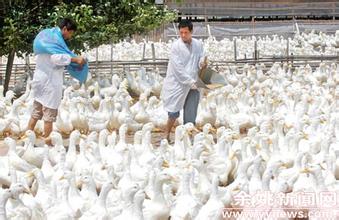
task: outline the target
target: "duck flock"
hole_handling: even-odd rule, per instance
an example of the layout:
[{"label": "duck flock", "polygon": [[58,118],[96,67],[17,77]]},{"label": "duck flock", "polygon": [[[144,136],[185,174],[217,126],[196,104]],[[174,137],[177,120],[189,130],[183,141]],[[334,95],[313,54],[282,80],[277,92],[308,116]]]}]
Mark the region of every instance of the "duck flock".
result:
[{"label": "duck flock", "polygon": [[[57,120],[50,136],[53,146],[45,146],[41,138],[43,131],[43,122],[38,122],[35,131],[26,131],[33,101],[29,81],[23,95],[13,100],[15,93],[9,90],[4,97],[0,97],[0,123],[1,149],[7,149],[0,158],[0,219],[137,219],[222,219],[226,210],[235,209],[245,213],[251,211],[258,200],[243,204],[238,199],[262,197],[268,193],[276,202],[278,197],[284,199],[280,204],[266,203],[261,212],[283,212],[292,208],[307,213],[315,209],[323,210],[324,201],[320,195],[326,193],[336,199],[331,205],[331,210],[338,210],[339,169],[339,66],[336,62],[320,62],[317,67],[306,65],[294,66],[289,63],[274,63],[270,68],[262,64],[224,67],[219,73],[225,77],[227,85],[213,90],[204,91],[199,106],[196,126],[190,123],[184,125],[180,122],[175,128],[173,143],[163,139],[154,145],[154,134],[164,129],[168,114],[163,110],[160,95],[163,79],[158,73],[141,69],[121,75],[113,75],[109,86],[103,87],[93,78],[80,86],[75,83],[64,88],[64,93]],[[328,54],[337,51],[337,34],[328,39],[326,34],[300,34],[290,42],[300,54],[317,51],[319,44],[327,50],[320,50]],[[221,48],[227,49],[227,42],[210,39],[204,42],[208,52]],[[299,195],[300,199],[307,195],[314,195],[315,201],[305,206],[287,199]],[[281,37],[260,39],[272,42],[279,51]],[[121,54],[130,49],[122,47]],[[223,59],[218,53],[209,53]],[[315,44],[315,38],[321,43]],[[279,219],[290,219],[286,216]],[[252,219],[247,216],[242,219]]]},{"label": "duck flock", "polygon": [[[255,41],[257,44],[257,49],[260,57],[265,57],[293,55],[301,56],[316,55],[337,55],[339,46],[339,31],[336,31],[335,34],[327,34],[323,32],[313,30],[307,33],[305,32],[295,34],[293,37],[286,37],[277,35],[267,36],[238,36],[231,38],[226,38],[219,40],[212,36],[203,40],[206,55],[212,60],[217,60],[221,61],[226,60],[233,60],[235,56],[234,45],[236,41],[236,55],[237,59],[254,58],[255,46]],[[173,41],[163,42],[164,41],[155,42],[149,41],[139,42],[133,41],[123,41],[117,44],[112,45],[103,45],[98,48],[99,54],[96,53],[96,49],[91,50],[85,54],[91,60],[111,60],[111,55],[113,60],[132,60],[130,61],[139,60],[146,58],[153,58],[152,51],[152,43],[154,47],[155,58],[160,59],[169,59],[170,48]]]},{"label": "duck flock", "polygon": [[[284,56],[289,55],[305,56],[312,55],[336,55],[339,51],[339,31],[336,31],[335,34],[328,34],[320,31],[312,30],[308,32],[297,33],[291,37],[286,37],[274,34],[270,36],[236,36],[232,38],[226,38],[219,40],[212,36],[202,40],[204,45],[205,52],[209,59],[216,61],[233,60],[235,56],[234,43],[236,41],[236,55],[237,59],[254,58],[255,47],[254,45],[257,41],[257,48],[260,57]],[[170,50],[173,40],[155,42],[147,40],[140,42],[133,40],[130,41],[124,41],[111,45],[103,45],[88,51],[83,54],[91,61],[106,61],[110,60],[117,61],[135,61],[145,59],[168,59],[170,54]],[[28,60],[16,57],[14,62],[17,63],[25,64]],[[29,63],[35,63],[35,56],[29,56]],[[7,62],[4,56],[0,61]],[[155,57],[153,57],[152,47],[154,47],[154,53]]]}]

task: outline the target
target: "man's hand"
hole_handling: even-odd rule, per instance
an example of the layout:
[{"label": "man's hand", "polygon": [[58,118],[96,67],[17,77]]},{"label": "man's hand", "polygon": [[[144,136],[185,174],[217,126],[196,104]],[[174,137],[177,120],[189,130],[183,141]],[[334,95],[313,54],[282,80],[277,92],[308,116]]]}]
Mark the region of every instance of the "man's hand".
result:
[{"label": "man's hand", "polygon": [[208,63],[207,58],[206,56],[203,61],[204,62],[200,62],[199,67],[200,65],[200,69],[204,69],[207,68]]},{"label": "man's hand", "polygon": [[198,89],[197,85],[198,84],[194,83],[191,85],[191,89],[195,90]]},{"label": "man's hand", "polygon": [[202,69],[208,68],[207,67],[208,64],[203,62],[200,66],[201,68]]},{"label": "man's hand", "polygon": [[87,62],[86,59],[80,56],[76,57],[71,58],[71,62],[73,62],[79,64],[81,66],[85,64]]}]

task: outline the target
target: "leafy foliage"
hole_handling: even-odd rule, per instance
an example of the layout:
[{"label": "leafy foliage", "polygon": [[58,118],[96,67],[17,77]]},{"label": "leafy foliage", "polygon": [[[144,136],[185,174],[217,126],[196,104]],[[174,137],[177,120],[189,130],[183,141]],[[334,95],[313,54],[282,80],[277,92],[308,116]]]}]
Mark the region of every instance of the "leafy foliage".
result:
[{"label": "leafy foliage", "polygon": [[163,23],[171,21],[175,19],[175,13],[168,10],[164,7],[155,6],[153,1],[141,0],[79,0],[0,0],[0,31],[0,56],[7,55],[8,57],[5,80],[4,93],[7,91],[14,57],[14,54],[21,56],[32,53],[32,46],[34,38],[42,28],[55,26],[61,18],[68,17],[72,18],[76,21],[78,28],[76,34],[69,43],[71,49],[73,49],[77,52],[93,48],[103,44],[114,42],[136,33],[143,33],[155,28]]},{"label": "leafy foliage", "polygon": [[1,29],[3,30],[0,34],[0,55],[4,55],[8,54],[11,50],[15,50],[19,56],[25,53],[32,53],[32,43],[35,36],[38,31],[42,27],[44,23],[43,16],[45,10],[47,10],[48,5],[44,5],[40,2],[28,1],[8,1],[4,6],[2,10],[2,14],[0,17],[0,21]]},{"label": "leafy foliage", "polygon": [[10,50],[14,49],[18,55],[32,52],[32,42],[37,33],[43,28],[55,26],[62,17],[70,17],[74,19],[78,26],[78,31],[70,43],[71,48],[78,50],[76,51],[90,49],[106,43],[115,42],[123,38],[136,33],[144,33],[155,28],[164,23],[174,20],[175,14],[163,7],[156,6],[154,2],[129,0],[105,0],[93,1],[89,0],[77,1],[46,1],[32,0],[34,1],[7,0],[4,11],[5,15],[0,17],[0,24],[3,31],[0,35],[0,55],[8,54]]}]

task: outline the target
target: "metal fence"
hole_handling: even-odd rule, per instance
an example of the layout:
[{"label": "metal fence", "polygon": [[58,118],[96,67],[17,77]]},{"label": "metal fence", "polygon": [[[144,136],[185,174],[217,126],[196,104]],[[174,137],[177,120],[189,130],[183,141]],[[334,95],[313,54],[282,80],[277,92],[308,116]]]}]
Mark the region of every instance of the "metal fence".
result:
[{"label": "metal fence", "polygon": [[[195,31],[199,31],[199,27],[201,32],[195,33],[195,37],[205,38],[211,35],[219,38],[246,35],[265,35],[268,33],[277,34],[277,28],[285,33],[290,34],[294,34],[294,25],[296,21],[287,21],[285,26],[278,22],[272,24],[269,22],[254,22],[245,22],[220,23],[224,30],[214,22],[214,26],[210,23],[205,22],[201,23],[195,23]],[[110,78],[112,74],[124,74],[125,72],[134,71],[144,66],[149,71],[156,71],[165,76],[168,60],[166,59],[158,59],[155,55],[154,45],[151,47],[153,56],[149,59],[145,59],[145,46],[143,49],[143,59],[136,61],[118,61],[112,60],[112,53],[111,60],[104,61],[97,59],[90,63],[90,70],[94,77]],[[245,63],[254,64],[261,62],[266,64],[268,68],[275,62],[289,62],[293,65],[311,64],[313,66],[317,66],[321,61],[338,62],[339,58],[338,54],[334,54],[329,56],[299,56],[291,55],[289,51],[288,42],[287,43],[285,56],[264,56],[264,54],[259,54],[254,45],[253,56],[247,58],[251,59],[239,59],[236,42],[234,46],[234,58],[227,60],[216,60],[211,62],[211,65],[219,67],[226,67],[229,65],[236,65],[240,67]],[[326,30],[324,32],[333,32],[339,28],[339,20],[325,21],[316,23],[308,21],[298,21],[300,31],[304,31],[308,29]],[[24,82],[27,74],[32,75],[35,67],[28,62],[28,64],[13,64],[12,76],[10,82],[10,87],[13,88],[15,84]],[[161,31],[156,30],[152,32],[154,38],[158,33],[168,38],[176,36],[175,29],[176,24],[171,24],[166,28],[162,27]],[[6,67],[4,60],[0,56],[0,84],[3,83]],[[172,30],[168,31],[171,26]],[[244,33],[240,32],[241,29]]]},{"label": "metal fence", "polygon": [[207,20],[213,18],[219,17],[228,18],[238,18],[255,17],[259,18],[268,17],[287,17],[291,16],[306,17],[335,17],[339,15],[339,3],[336,1],[288,1],[283,1],[185,1],[181,3],[178,3],[167,1],[166,5],[170,8],[178,10],[180,17],[203,18]]},{"label": "metal fence", "polygon": [[[90,62],[89,67],[92,77],[103,79],[103,78],[110,79],[113,74],[118,74],[122,76],[127,72],[136,71],[141,67],[144,67],[148,71],[155,71],[165,77],[168,62],[167,58],[162,60],[152,60],[130,61],[108,61]],[[291,55],[289,56],[261,57],[256,57],[249,59],[223,60],[218,60],[210,61],[210,66],[220,69],[226,68],[231,65],[241,69],[245,63],[254,65],[258,63],[264,63],[267,69],[277,62],[288,62],[294,67],[308,64],[314,67],[318,67],[320,62],[332,62],[339,63],[339,56],[299,56]],[[24,65],[26,64],[14,64],[9,87],[12,88],[18,83],[22,84],[26,79],[28,74],[32,74],[36,64]],[[3,64],[0,65],[0,76],[4,77],[6,66]],[[70,77],[66,73],[65,78],[66,82]]]},{"label": "metal fence", "polygon": [[[122,76],[127,72],[136,71],[141,67],[143,67],[148,71],[155,71],[164,76],[166,72],[168,60],[153,60],[131,61],[99,61],[89,62],[89,69],[92,77],[97,78],[105,78],[110,79],[113,74],[118,74]],[[9,86],[11,88],[15,87],[15,85],[20,84],[27,80],[27,76],[32,77],[35,68],[35,64],[13,64],[12,74]],[[0,85],[3,85],[6,68],[6,64],[0,64]],[[65,81],[68,81],[69,75],[65,73]]]}]

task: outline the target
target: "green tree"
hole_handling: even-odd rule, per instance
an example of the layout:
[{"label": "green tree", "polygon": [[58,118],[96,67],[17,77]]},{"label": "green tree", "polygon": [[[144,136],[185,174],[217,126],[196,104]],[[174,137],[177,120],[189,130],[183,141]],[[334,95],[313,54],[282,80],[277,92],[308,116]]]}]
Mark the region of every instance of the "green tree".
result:
[{"label": "green tree", "polygon": [[[22,56],[26,53],[30,53],[32,50],[32,46],[31,46],[34,36],[41,27],[41,13],[43,12],[42,7],[43,3],[39,3],[36,1],[8,0],[2,0],[1,4],[2,6],[0,9],[0,26],[2,31],[0,33],[0,56],[6,55],[8,59],[6,69],[4,88],[4,94],[8,89],[8,85],[10,80],[11,72],[15,55]],[[44,7],[44,11],[48,7],[47,3]],[[51,6],[50,9],[54,9]]]},{"label": "green tree", "polygon": [[83,51],[96,47],[102,44],[114,42],[137,33],[144,33],[155,28],[164,23],[170,22],[175,19],[175,13],[161,6],[156,6],[153,1],[117,0],[101,0],[97,1],[87,0],[78,1],[46,0],[0,0],[0,26],[2,31],[0,33],[0,56],[7,55],[8,59],[6,70],[4,88],[4,94],[8,89],[12,68],[15,55],[22,56],[32,53],[32,45],[34,38],[38,32],[44,28],[55,26],[60,19],[64,17],[71,17],[77,22],[78,30],[76,34],[69,44],[76,52]]}]

